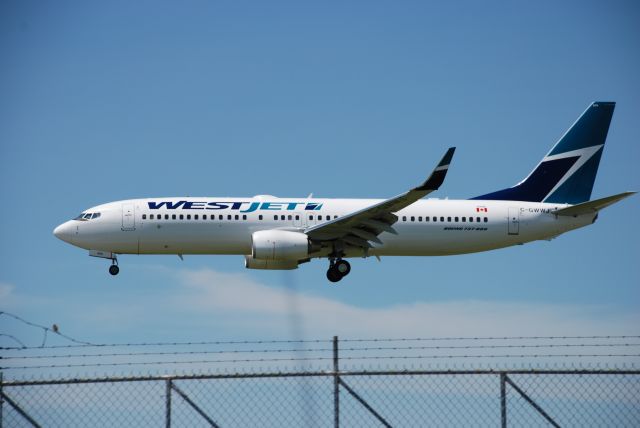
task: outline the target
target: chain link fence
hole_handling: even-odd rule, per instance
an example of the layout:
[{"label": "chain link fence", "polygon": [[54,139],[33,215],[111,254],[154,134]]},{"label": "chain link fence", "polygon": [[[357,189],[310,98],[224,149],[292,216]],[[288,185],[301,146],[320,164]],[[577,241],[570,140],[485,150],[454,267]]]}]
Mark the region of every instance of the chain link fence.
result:
[{"label": "chain link fence", "polygon": [[574,427],[597,426],[640,427],[640,371],[592,370],[557,371],[391,371],[270,373],[159,377],[49,380],[45,381],[10,381],[2,383],[2,427],[201,427],[342,427],[505,426],[570,426]]},{"label": "chain link fence", "polygon": [[[180,351],[152,351],[85,353],[85,344],[74,354],[66,354],[76,347],[3,348],[28,354],[2,357],[10,363],[3,370],[16,371],[52,368],[103,367],[127,365],[201,364],[222,363],[236,372],[223,374],[121,377],[110,375],[91,378],[64,378],[49,380],[0,379],[0,426],[5,427],[160,427],[329,427],[518,426],[599,426],[640,427],[640,370],[606,369],[537,370],[532,368],[521,370],[418,370],[408,369],[382,370],[340,370],[340,363],[345,361],[381,359],[471,358],[470,354],[440,354],[454,350],[486,352],[473,358],[520,357],[538,358],[565,357],[569,354],[548,354],[548,349],[572,347],[607,349],[606,353],[578,355],[593,357],[637,357],[614,349],[635,347],[636,343],[592,343],[572,343],[463,345],[431,346],[423,343],[434,339],[410,339],[412,346],[387,346],[392,340],[382,340],[384,345],[346,346],[346,358],[338,354],[338,338],[334,337],[330,348],[280,349],[281,342],[260,343],[263,349],[219,349]],[[298,371],[249,370],[242,364],[260,362],[270,364],[283,361],[298,364],[320,363]],[[514,348],[522,352],[530,348],[543,354],[512,354]],[[225,355],[247,355],[253,356],[229,359]],[[506,349],[510,354],[495,354]],[[316,345],[319,341],[301,343]]]},{"label": "chain link fence", "polygon": [[[422,427],[426,426],[461,427],[593,426],[640,427],[640,370],[634,369],[639,360],[640,336],[430,338],[305,340],[160,343],[96,344],[71,339],[66,345],[47,345],[45,336],[40,346],[28,346],[12,337],[14,345],[2,346],[0,377],[0,427]],[[146,373],[135,376],[116,373],[118,369],[144,368]],[[373,363],[400,363],[399,367],[373,367]],[[98,370],[92,375],[78,375],[79,370]],[[55,370],[56,378],[44,379]]]}]

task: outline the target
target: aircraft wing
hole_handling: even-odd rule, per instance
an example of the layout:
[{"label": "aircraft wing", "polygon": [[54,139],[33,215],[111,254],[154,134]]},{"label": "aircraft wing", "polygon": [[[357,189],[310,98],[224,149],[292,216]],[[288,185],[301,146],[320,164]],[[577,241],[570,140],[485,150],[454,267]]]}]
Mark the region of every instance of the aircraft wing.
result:
[{"label": "aircraft wing", "polygon": [[378,237],[379,234],[385,231],[390,233],[397,234],[392,225],[399,219],[394,213],[412,204],[440,187],[444,180],[456,147],[448,148],[446,153],[430,175],[421,185],[395,197],[325,223],[310,227],[305,230],[310,239],[318,241],[340,241],[347,245],[364,248],[366,252],[371,246],[370,242],[382,243]]},{"label": "aircraft wing", "polygon": [[568,216],[575,216],[585,214],[592,214],[636,193],[637,192],[623,192],[623,193],[599,199],[582,203],[552,212],[557,215]]}]

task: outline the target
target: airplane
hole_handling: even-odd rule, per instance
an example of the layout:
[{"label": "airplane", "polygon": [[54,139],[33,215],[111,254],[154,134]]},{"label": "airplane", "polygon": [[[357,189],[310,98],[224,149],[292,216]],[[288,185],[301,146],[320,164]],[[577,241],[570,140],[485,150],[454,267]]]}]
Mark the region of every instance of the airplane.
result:
[{"label": "airplane", "polygon": [[595,223],[601,210],[637,192],[626,192],[590,201],[593,186],[615,106],[615,102],[593,102],[583,113],[526,178],[511,187],[464,200],[422,199],[442,186],[456,148],[449,148],[428,178],[418,186],[390,199],[323,199],[310,196],[306,198],[280,198],[268,195],[240,198],[181,197],[122,200],[93,207],[55,228],[54,235],[61,240],[89,251],[89,255],[111,260],[110,275],[119,274],[118,254],[170,254],[182,257],[187,254],[243,255],[248,269],[289,270],[318,257],[330,261],[326,276],[330,282],[338,282],[351,272],[348,258],[394,256],[443,256],[486,251],[541,240],[550,240],[564,233]]}]

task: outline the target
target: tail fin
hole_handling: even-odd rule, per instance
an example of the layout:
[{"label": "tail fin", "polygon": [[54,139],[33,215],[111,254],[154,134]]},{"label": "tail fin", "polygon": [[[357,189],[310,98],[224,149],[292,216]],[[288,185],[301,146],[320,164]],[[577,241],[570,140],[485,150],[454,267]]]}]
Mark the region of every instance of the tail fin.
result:
[{"label": "tail fin", "polygon": [[473,198],[477,200],[505,200],[575,204],[588,201],[590,198],[597,171],[615,106],[615,102],[594,102],[587,109],[526,178],[515,186]]}]

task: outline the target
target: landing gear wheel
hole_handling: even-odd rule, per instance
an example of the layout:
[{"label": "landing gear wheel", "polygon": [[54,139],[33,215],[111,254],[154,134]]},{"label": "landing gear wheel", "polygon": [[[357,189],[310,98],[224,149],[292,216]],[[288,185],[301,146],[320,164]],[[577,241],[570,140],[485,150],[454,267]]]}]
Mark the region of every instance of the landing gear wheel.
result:
[{"label": "landing gear wheel", "polygon": [[350,273],[351,269],[350,263],[345,260],[339,260],[335,263],[334,267],[342,277],[346,276]]},{"label": "landing gear wheel", "polygon": [[332,282],[335,283],[341,280],[343,276],[340,273],[334,266],[331,266],[327,271],[327,279]]},{"label": "landing gear wheel", "polygon": [[114,264],[109,267],[109,273],[114,276],[118,274],[119,272],[119,267],[116,265]]}]

